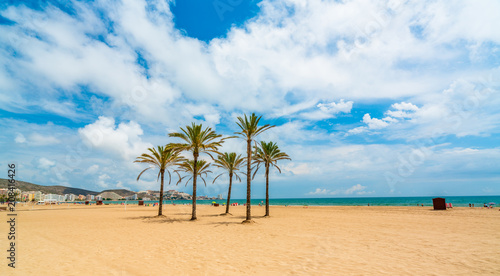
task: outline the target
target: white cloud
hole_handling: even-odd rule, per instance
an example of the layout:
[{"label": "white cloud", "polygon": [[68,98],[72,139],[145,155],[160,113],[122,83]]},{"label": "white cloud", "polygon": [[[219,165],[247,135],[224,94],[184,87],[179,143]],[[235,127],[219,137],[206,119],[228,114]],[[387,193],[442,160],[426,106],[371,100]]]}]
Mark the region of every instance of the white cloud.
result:
[{"label": "white cloud", "polygon": [[100,174],[98,178],[97,185],[102,188],[107,188],[109,187],[109,183],[108,185],[107,181],[112,178],[109,175],[105,174]]},{"label": "white cloud", "polygon": [[55,162],[43,157],[38,160],[39,165],[38,166],[40,169],[47,170],[54,166],[55,166],[56,163]]},{"label": "white cloud", "polygon": [[307,193],[306,195],[341,195],[339,194],[346,195],[363,195],[375,193],[372,191],[366,191],[367,186],[362,186],[361,184],[357,184],[347,189],[340,189],[333,191],[327,189],[323,189],[317,188],[315,191]]},{"label": "white cloud", "polygon": [[92,165],[89,167],[88,168],[85,172],[87,174],[93,175],[94,174],[99,170],[99,165],[95,164],[93,165]]},{"label": "white cloud", "polygon": [[337,103],[333,102],[325,104],[321,104],[321,103],[316,106],[320,108],[320,110],[321,110],[325,112],[334,114],[341,113],[350,113],[352,108],[353,102],[351,101],[346,102],[342,99]]},{"label": "white cloud", "polygon": [[418,109],[419,108],[415,105],[411,103],[402,102],[400,103],[396,103],[390,106],[393,108],[397,110],[412,111],[417,111]]},{"label": "white cloud", "polygon": [[23,134],[19,133],[17,133],[15,138],[14,141],[21,144],[25,143],[29,145],[38,146],[45,146],[50,145],[59,144],[61,141],[55,137],[48,134],[44,134],[36,133],[37,132],[30,134],[26,140],[26,138]]},{"label": "white cloud", "polygon": [[25,143],[26,141],[26,139],[23,134],[19,133],[17,133],[15,138],[15,142],[18,143]]},{"label": "white cloud", "polygon": [[386,127],[390,124],[385,121],[379,119],[373,118],[372,118],[368,113],[363,116],[363,122],[368,125],[368,128],[371,129],[381,129]]},{"label": "white cloud", "polygon": [[139,156],[147,150],[147,148],[152,147],[152,144],[142,141],[141,137],[143,133],[141,126],[135,122],[121,123],[116,127],[114,118],[104,117],[100,117],[97,121],[78,130],[79,133],[83,141],[94,148],[119,156],[124,160],[132,160]]},{"label": "white cloud", "polygon": [[302,118],[310,120],[321,120],[325,119],[334,118],[336,114],[343,113],[350,113],[353,105],[353,101],[346,102],[342,99],[337,103],[333,102],[329,103],[320,103],[315,106],[320,110],[316,110],[302,113],[299,116]]},{"label": "white cloud", "polygon": [[396,103],[391,106],[391,107],[396,110],[388,110],[385,114],[390,116],[391,117],[386,117],[390,120],[395,120],[392,118],[412,118],[415,113],[415,112],[419,110],[419,108],[411,103],[402,102],[400,103]]},{"label": "white cloud", "polygon": [[34,133],[29,136],[28,143],[39,146],[43,146],[47,145],[58,144],[60,143],[60,140],[53,136],[47,135],[42,135],[38,133]]},{"label": "white cloud", "polygon": [[350,134],[354,135],[359,134],[364,132],[369,129],[368,128],[363,126],[359,127],[357,127],[353,129],[348,130],[347,134],[345,135],[352,135]]},{"label": "white cloud", "polygon": [[314,192],[310,192],[306,194],[308,195],[328,195],[330,192],[330,190],[317,188]]},{"label": "white cloud", "polygon": [[348,195],[350,195],[354,193],[358,194],[363,193],[366,188],[366,186],[363,186],[359,184],[357,184],[347,189],[344,193]]},{"label": "white cloud", "polygon": [[[62,91],[77,94],[81,84],[87,85],[96,94],[110,99],[107,117],[120,114],[124,105],[128,108],[127,120],[133,118],[141,123],[159,122],[173,127],[180,122],[189,122],[197,115],[183,108],[183,104],[193,103],[197,107],[203,102],[207,108],[253,110],[264,113],[293,109],[303,103],[317,103],[322,99],[353,99],[410,97],[438,90],[443,84],[457,78],[453,70],[432,69],[413,74],[401,63],[425,67],[434,63],[449,64],[462,57],[460,50],[445,47],[456,40],[475,45],[490,41],[499,42],[496,30],[488,22],[493,19],[499,5],[492,1],[479,4],[442,2],[424,3],[373,1],[328,2],[312,0],[306,5],[296,1],[265,1],[260,2],[261,12],[241,27],[233,27],[225,38],[214,39],[207,44],[182,35],[174,26],[172,13],[165,2],[125,1],[115,5],[100,3],[99,14],[92,7],[83,3],[74,3],[77,16],[71,16],[53,7],[41,12],[23,6],[11,7],[2,11],[2,15],[18,23],[11,26],[4,26],[2,43],[13,48],[26,58],[21,62],[15,57],[4,53],[0,61],[10,69],[12,82],[0,81],[2,91],[18,90],[19,94],[2,97],[0,99],[7,109],[17,108],[24,109],[34,104],[41,109],[70,118],[81,119],[86,110],[69,101],[59,102]],[[304,116],[316,120],[332,117],[340,112],[348,113],[352,107],[352,101],[341,101],[337,103],[320,103],[318,111],[305,112]],[[220,120],[220,110],[211,110],[201,115],[210,124],[217,124]],[[137,64],[137,51],[149,63],[148,71]],[[26,83],[27,75],[37,83],[37,95]],[[412,30],[413,26],[421,26],[422,37],[416,37]],[[108,32],[107,23],[101,16],[113,22],[113,33]],[[193,71],[198,72],[195,82],[192,76]],[[286,96],[292,96],[295,100],[289,101]],[[477,18],[471,25],[469,18]]]}]

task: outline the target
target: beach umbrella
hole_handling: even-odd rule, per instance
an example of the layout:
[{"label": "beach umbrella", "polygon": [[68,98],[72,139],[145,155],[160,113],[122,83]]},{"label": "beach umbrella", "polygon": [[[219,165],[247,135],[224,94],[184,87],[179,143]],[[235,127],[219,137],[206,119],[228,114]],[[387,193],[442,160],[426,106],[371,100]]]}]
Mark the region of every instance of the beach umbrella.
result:
[{"label": "beach umbrella", "polygon": [[497,203],[491,202],[487,204],[491,205],[495,205]]}]

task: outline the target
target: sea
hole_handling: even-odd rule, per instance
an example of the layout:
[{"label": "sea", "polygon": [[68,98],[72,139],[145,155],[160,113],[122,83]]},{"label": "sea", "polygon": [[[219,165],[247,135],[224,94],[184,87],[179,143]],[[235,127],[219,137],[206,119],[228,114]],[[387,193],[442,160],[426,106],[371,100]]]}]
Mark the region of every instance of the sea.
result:
[{"label": "sea", "polygon": [[[360,197],[358,198],[292,198],[270,199],[270,205],[293,206],[377,206],[422,206],[432,206],[434,197]],[[497,207],[500,203],[500,196],[444,196],[447,203],[452,203],[454,207],[468,207],[470,203],[477,207],[481,207],[485,204],[495,203]],[[228,200],[225,199],[221,200],[197,200],[197,204],[204,205],[210,205],[213,203],[225,204]],[[137,200],[120,200],[116,201],[103,201],[104,204],[120,204],[124,203],[134,205],[138,204]],[[164,204],[177,204],[175,205],[191,204],[193,200],[164,200]],[[251,205],[265,204],[265,199],[251,199]],[[237,203],[240,205],[246,204],[246,199],[232,199],[230,203]],[[153,204],[159,201],[144,201],[145,204]]]}]

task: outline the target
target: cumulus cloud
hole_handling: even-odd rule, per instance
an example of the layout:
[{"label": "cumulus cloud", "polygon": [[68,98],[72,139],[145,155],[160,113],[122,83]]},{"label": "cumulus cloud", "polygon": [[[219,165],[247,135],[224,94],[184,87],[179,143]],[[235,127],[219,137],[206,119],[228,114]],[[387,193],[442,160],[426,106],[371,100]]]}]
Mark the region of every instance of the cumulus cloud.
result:
[{"label": "cumulus cloud", "polygon": [[390,119],[397,118],[412,118],[415,113],[415,112],[419,110],[419,108],[411,103],[402,102],[400,103],[396,103],[391,106],[391,107],[396,110],[388,110],[385,114],[391,117],[394,117]]},{"label": "cumulus cloud", "polygon": [[328,195],[330,192],[330,190],[317,188],[315,191],[307,193],[307,195]]},{"label": "cumulus cloud", "polygon": [[15,142],[18,143],[25,143],[26,141],[26,139],[23,134],[19,133],[17,133],[15,138]]},{"label": "cumulus cloud", "polygon": [[367,191],[363,191],[368,187],[364,186],[360,185],[361,184],[357,184],[347,189],[344,193],[348,195],[350,195],[354,193],[358,194],[358,195],[367,193],[365,192]]},{"label": "cumulus cloud", "polygon": [[44,146],[56,144],[60,143],[61,141],[55,137],[48,134],[44,134],[36,133],[37,132],[30,134],[27,139],[22,133],[17,133],[15,138],[14,141],[21,144],[26,143],[29,145],[38,146]]},{"label": "cumulus cloud", "polygon": [[368,113],[363,116],[362,122],[367,125],[348,130],[347,135],[354,135],[362,133],[371,130],[377,130],[385,128],[393,124],[398,123],[405,120],[405,119],[414,118],[414,117],[419,109],[417,106],[411,103],[402,102],[400,103],[395,103],[391,105],[392,110],[387,110],[385,113],[387,116],[381,119],[373,118]]},{"label": "cumulus cloud", "polygon": [[142,141],[141,137],[143,133],[141,126],[137,123],[132,121],[128,123],[121,122],[117,127],[113,118],[105,117],[100,117],[97,121],[78,130],[79,133],[83,141],[87,144],[96,149],[119,156],[124,160],[132,160],[147,150],[147,148],[152,147],[152,144]]},{"label": "cumulus cloud", "polygon": [[[15,108],[28,110],[32,104],[37,109],[74,119],[85,119],[85,107],[78,106],[71,98],[76,97],[84,84],[95,95],[109,100],[107,108],[108,116],[121,114],[125,105],[130,113],[123,115],[142,122],[160,122],[172,126],[180,121],[187,122],[198,116],[178,103],[210,108],[253,110],[265,113],[273,113],[277,110],[297,106],[297,101],[316,104],[319,110],[304,113],[305,118],[316,120],[331,118],[340,112],[349,113],[352,107],[352,101],[343,101],[317,104],[322,99],[352,99],[409,97],[437,89],[454,77],[453,72],[439,69],[419,71],[429,73],[408,74],[407,66],[425,66],[439,62],[446,64],[459,59],[461,49],[450,49],[445,46],[454,41],[467,41],[474,45],[489,41],[499,44],[497,32],[490,24],[499,5],[492,2],[479,5],[439,2],[425,3],[374,1],[367,3],[363,1],[338,2],[312,0],[306,5],[296,1],[275,1],[265,0],[260,3],[261,12],[241,27],[233,27],[224,38],[215,38],[207,44],[186,36],[176,29],[168,2],[125,1],[113,4],[101,2],[98,9],[84,3],[71,2],[76,17],[66,13],[53,6],[43,11],[33,10],[25,6],[13,6],[1,11],[1,15],[17,23],[2,26],[2,43],[6,49],[14,48],[19,55],[8,55],[9,51],[3,51],[0,61],[9,72],[9,78],[0,82],[1,91],[20,91],[14,95],[2,94],[0,101],[8,111]],[[208,110],[202,115],[208,124],[219,124],[221,114],[216,110]],[[60,101],[62,93],[70,93],[68,100]],[[148,64],[147,68],[138,63],[139,56]],[[37,94],[28,83],[36,82]],[[472,26],[465,18],[476,18]],[[194,82],[192,71],[198,72]]]},{"label": "cumulus cloud", "polygon": [[337,114],[342,113],[350,113],[353,105],[353,101],[349,101],[345,102],[343,98],[337,103],[333,102],[327,103],[320,103],[315,106],[320,110],[316,110],[302,113],[299,116],[302,118],[310,120],[321,120],[325,119],[334,118]]},{"label": "cumulus cloud", "polygon": [[371,129],[379,129],[387,127],[390,124],[382,120],[374,118],[371,118],[371,117],[368,113],[363,116],[363,122],[368,125],[368,128]]},{"label": "cumulus cloud", "polygon": [[340,189],[333,191],[327,189],[323,189],[317,188],[315,191],[307,193],[306,195],[364,195],[373,193],[373,191],[366,191],[367,187],[360,184],[358,184],[346,189]]},{"label": "cumulus cloud", "polygon": [[102,188],[107,188],[109,187],[109,183],[108,185],[107,181],[112,178],[109,175],[105,174],[100,174],[97,181],[97,185]]},{"label": "cumulus cloud", "polygon": [[43,157],[38,160],[39,165],[37,166],[41,169],[42,169],[46,170],[51,168],[52,167],[56,164],[55,162],[48,159],[44,157]]}]

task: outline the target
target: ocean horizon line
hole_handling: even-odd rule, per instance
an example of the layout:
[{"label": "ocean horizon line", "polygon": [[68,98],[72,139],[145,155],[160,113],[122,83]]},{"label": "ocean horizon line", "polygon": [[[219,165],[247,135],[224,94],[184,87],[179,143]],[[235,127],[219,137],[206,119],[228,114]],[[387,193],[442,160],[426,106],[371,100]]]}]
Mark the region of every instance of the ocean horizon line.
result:
[{"label": "ocean horizon line", "polygon": [[[424,196],[422,197],[372,197],[350,198],[288,198],[284,199],[270,198],[269,204],[273,206],[433,206],[432,198],[435,196]],[[482,207],[486,204],[493,203],[500,203],[500,196],[445,196],[446,203],[451,203],[456,207],[468,207],[470,203],[476,207]],[[226,203],[228,199],[204,199],[202,200],[197,200],[197,204],[202,205],[210,205],[214,202],[221,205]],[[129,205],[138,204],[139,200],[119,200],[111,201],[103,200],[103,204],[120,204],[125,202]],[[165,204],[188,205],[192,203],[192,200],[164,200],[163,203]],[[265,199],[261,198],[256,198],[251,200],[252,206],[265,205]],[[236,203],[240,206],[246,204],[246,199],[231,199],[230,204]],[[144,200],[144,204],[151,204],[158,203],[158,200]]]}]

